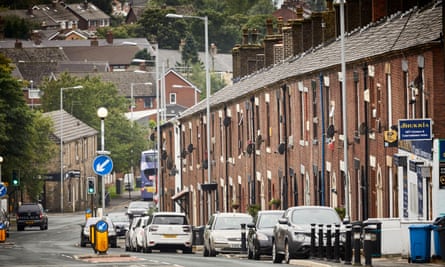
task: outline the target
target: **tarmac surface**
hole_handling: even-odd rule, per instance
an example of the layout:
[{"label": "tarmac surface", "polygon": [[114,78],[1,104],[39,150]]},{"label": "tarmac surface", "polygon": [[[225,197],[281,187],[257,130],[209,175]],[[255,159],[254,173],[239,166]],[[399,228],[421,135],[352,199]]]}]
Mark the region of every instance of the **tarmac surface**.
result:
[{"label": "tarmac surface", "polygon": [[[406,267],[407,265],[415,267],[441,267],[445,266],[445,261],[438,259],[433,259],[429,262],[423,263],[416,263],[410,262],[407,256],[396,255],[392,255],[388,256],[382,255],[382,257],[376,258],[371,258],[371,264],[366,265],[364,256],[359,263],[354,262],[354,258],[352,259],[351,264],[346,264],[343,262],[335,262],[327,260],[314,259],[294,260],[290,260],[290,265],[298,266],[303,267],[328,267],[351,266],[380,267]],[[131,191],[131,200],[128,191],[124,191],[121,195],[111,198],[110,204],[107,210],[109,212],[116,209],[119,209],[126,206],[132,201],[139,200],[138,195],[138,191]],[[197,246],[195,249],[196,253],[200,253],[201,247]],[[242,254],[241,255],[237,255],[237,257],[248,257]]]}]

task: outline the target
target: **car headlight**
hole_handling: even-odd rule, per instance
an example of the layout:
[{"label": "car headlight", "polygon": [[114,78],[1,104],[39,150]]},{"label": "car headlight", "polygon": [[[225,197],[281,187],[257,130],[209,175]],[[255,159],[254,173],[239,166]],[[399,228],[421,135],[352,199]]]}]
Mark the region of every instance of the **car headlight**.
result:
[{"label": "car headlight", "polygon": [[268,236],[263,233],[259,233],[258,231],[257,235],[257,239],[259,240],[263,240],[262,241],[268,240]]},{"label": "car headlight", "polygon": [[294,232],[294,240],[298,242],[309,242],[310,240],[310,238],[306,233]]}]

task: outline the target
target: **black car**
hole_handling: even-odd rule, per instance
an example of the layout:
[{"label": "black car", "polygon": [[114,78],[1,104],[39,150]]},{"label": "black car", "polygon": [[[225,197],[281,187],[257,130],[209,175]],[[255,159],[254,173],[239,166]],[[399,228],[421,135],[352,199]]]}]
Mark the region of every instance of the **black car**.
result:
[{"label": "black car", "polygon": [[21,205],[18,209],[16,218],[17,222],[17,231],[23,231],[25,227],[40,227],[40,230],[48,230],[48,217],[46,211],[41,204],[37,203],[27,203]]},{"label": "black car", "polygon": [[279,218],[283,216],[284,210],[268,210],[266,211],[259,211],[257,215],[254,219],[254,222],[247,225],[248,229],[247,242],[248,258],[258,260],[261,255],[272,255],[272,245],[273,229],[277,222]]}]

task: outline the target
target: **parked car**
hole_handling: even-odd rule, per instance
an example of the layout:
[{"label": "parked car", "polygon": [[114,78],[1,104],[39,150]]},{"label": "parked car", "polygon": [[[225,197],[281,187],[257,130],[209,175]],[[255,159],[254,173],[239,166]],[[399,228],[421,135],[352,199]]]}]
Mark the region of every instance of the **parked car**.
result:
[{"label": "parked car", "polygon": [[48,219],[47,212],[40,203],[26,203],[19,206],[16,217],[17,229],[19,231],[23,231],[27,227],[40,227],[40,230],[48,230]]},{"label": "parked car", "polygon": [[9,236],[10,220],[8,212],[4,209],[0,209],[0,223],[2,223],[6,232],[6,237],[10,237]]},{"label": "parked car", "polygon": [[[342,221],[334,208],[322,206],[299,206],[289,208],[285,211],[282,217],[278,219],[278,223],[275,225],[273,233],[274,233],[272,249],[272,257],[274,263],[280,263],[284,260],[289,264],[290,259],[299,258],[308,258],[310,255],[311,233],[311,224],[335,225],[337,224],[342,225]],[[340,241],[340,253],[342,254],[344,250],[344,228],[343,228]],[[318,244],[318,235],[316,235],[316,244]],[[334,244],[334,238],[332,238],[332,244]]]},{"label": "parked car", "polygon": [[127,208],[126,214],[129,216],[130,220],[138,216],[145,216],[149,214],[151,208],[152,210],[155,206],[155,203],[151,201],[132,201]]},{"label": "parked car", "polygon": [[211,216],[204,230],[204,243],[203,254],[205,257],[210,256],[215,256],[219,253],[224,253],[241,252],[241,223],[246,225],[253,222],[253,218],[249,214],[241,213],[216,213]]},{"label": "parked car", "polygon": [[130,224],[130,222],[129,218],[125,213],[121,212],[111,212],[113,213],[108,213],[107,215],[111,220],[113,223],[115,227],[117,237],[125,237],[125,235],[129,228]]},{"label": "parked car", "polygon": [[129,229],[126,233],[125,236],[125,250],[128,251],[134,251],[137,249],[133,246],[132,242],[133,236],[135,233],[136,225],[138,225],[139,224],[142,217],[136,217],[131,220],[131,221]]},{"label": "parked car", "polygon": [[88,218],[84,224],[81,224],[81,228],[80,245],[82,247],[86,247],[87,244],[91,244],[90,239],[90,226],[95,224],[100,220],[104,220],[108,225],[108,243],[110,247],[115,248],[117,247],[117,238],[115,228],[113,223],[109,217],[104,216],[102,217],[92,217]]},{"label": "parked car", "polygon": [[248,229],[247,240],[247,244],[248,258],[258,260],[261,255],[272,255],[272,246],[273,232],[274,226],[278,223],[278,219],[283,216],[284,210],[269,210],[267,211],[259,211],[257,215],[254,219],[254,222],[247,225]]},{"label": "parked car", "polygon": [[150,219],[146,228],[145,226],[145,241],[144,252],[150,253],[154,249],[172,249],[176,250],[180,249],[184,253],[192,253],[192,240],[193,236],[192,231],[192,227],[189,223],[185,213],[173,212],[154,212]]},{"label": "parked car", "polygon": [[145,235],[144,230],[147,225],[150,218],[150,216],[144,216],[139,219],[137,224],[135,225],[134,232],[132,235],[131,242],[133,250],[134,251],[138,252],[142,252],[143,249],[145,244]]}]

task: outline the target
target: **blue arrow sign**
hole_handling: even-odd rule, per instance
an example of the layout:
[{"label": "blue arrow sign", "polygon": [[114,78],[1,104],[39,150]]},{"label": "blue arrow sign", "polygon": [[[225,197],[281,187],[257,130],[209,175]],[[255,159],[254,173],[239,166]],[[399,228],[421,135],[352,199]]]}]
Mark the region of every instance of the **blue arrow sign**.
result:
[{"label": "blue arrow sign", "polygon": [[7,191],[7,187],[2,183],[0,183],[0,197],[4,197],[2,196],[6,195]]},{"label": "blue arrow sign", "polygon": [[98,157],[97,155],[93,162],[93,171],[98,175],[102,175],[100,176],[107,175],[112,172],[113,167],[113,163],[112,159],[109,156],[105,155],[99,155]]},{"label": "blue arrow sign", "polygon": [[104,232],[108,230],[108,223],[102,220],[101,220],[97,222],[95,226],[97,230],[97,231],[102,232]]}]

